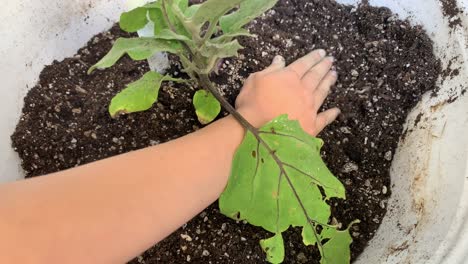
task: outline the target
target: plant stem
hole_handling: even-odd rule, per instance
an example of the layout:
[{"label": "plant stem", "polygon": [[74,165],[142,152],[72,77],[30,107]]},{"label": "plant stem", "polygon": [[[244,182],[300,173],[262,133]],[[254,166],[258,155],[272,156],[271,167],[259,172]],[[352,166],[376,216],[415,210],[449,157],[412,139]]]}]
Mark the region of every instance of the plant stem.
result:
[{"label": "plant stem", "polygon": [[163,16],[166,21],[168,25],[172,32],[177,33],[175,28],[172,24],[169,18],[166,7],[166,0],[162,0],[162,10]]},{"label": "plant stem", "polygon": [[[176,34],[178,34],[178,33],[175,27],[170,20],[167,11],[166,4],[166,0],[161,0],[162,2],[162,9],[163,17],[170,29],[170,30]],[[193,59],[194,54],[192,50],[189,46],[185,41],[180,41],[181,43],[187,51],[192,59]]]},{"label": "plant stem", "polygon": [[200,74],[199,77],[199,81],[201,86],[209,90],[213,95],[228,112],[235,117],[238,122],[246,129],[255,135],[259,135],[258,130],[257,128],[256,128],[239,113],[219,92],[218,89],[214,86],[210,80],[208,75],[206,74]]},{"label": "plant stem", "polygon": [[206,43],[207,40],[211,39],[212,35],[214,34],[214,30],[215,30],[218,23],[220,17],[214,20],[214,21],[210,23],[209,27],[205,33],[204,38],[203,36],[202,42],[203,44]]}]

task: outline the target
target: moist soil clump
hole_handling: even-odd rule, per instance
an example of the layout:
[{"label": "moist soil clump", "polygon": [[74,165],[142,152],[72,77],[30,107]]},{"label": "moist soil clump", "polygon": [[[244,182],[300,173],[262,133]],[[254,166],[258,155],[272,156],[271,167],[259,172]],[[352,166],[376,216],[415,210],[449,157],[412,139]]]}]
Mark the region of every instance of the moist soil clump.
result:
[{"label": "moist soil clump", "polygon": [[[313,0],[280,0],[276,7],[247,26],[257,38],[241,38],[244,48],[239,57],[225,60],[221,66],[220,74],[211,76],[224,95],[233,103],[244,80],[249,74],[267,67],[275,55],[282,54],[290,63],[316,48],[324,48],[335,57],[339,80],[326,102],[323,109],[339,106],[343,114],[319,136],[325,141],[323,156],[331,171],[345,184],[348,200],[332,200],[333,222],[344,227],[357,218],[362,222],[350,229],[353,237],[352,258],[356,258],[374,235],[384,216],[391,189],[389,170],[408,113],[420,99],[423,93],[436,90],[436,80],[441,71],[440,63],[433,54],[432,43],[422,28],[400,20],[387,9],[372,7],[365,3],[357,7],[340,5],[333,1]],[[146,61],[135,62],[124,56],[115,67],[87,75],[86,70],[104,55],[118,37],[129,37],[115,26],[110,31],[97,35],[74,56],[45,67],[36,86],[28,92],[20,121],[12,138],[14,148],[19,154],[28,177],[39,176],[174,139],[200,128],[191,101],[196,88],[180,84],[165,84],[160,91],[159,101],[148,111],[110,119],[107,108],[111,98],[127,84],[141,77],[149,69]],[[130,263],[264,263],[265,256],[258,243],[260,239],[271,236],[267,232],[242,222],[238,223],[221,215],[215,203],[166,239]],[[319,263],[317,250],[302,245],[300,229],[285,232],[286,258],[285,263]],[[175,76],[182,76],[179,64],[174,59],[169,73]]]}]

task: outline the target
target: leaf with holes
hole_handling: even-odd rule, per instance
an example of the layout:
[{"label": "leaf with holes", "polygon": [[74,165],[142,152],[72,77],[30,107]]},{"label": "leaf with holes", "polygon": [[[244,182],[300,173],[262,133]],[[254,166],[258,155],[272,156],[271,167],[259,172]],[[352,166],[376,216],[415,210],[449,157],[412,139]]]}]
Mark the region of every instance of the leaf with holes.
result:
[{"label": "leaf with holes", "polygon": [[151,38],[118,38],[112,48],[103,58],[88,70],[88,74],[92,72],[96,69],[103,69],[108,68],[112,66],[123,56],[127,54],[134,60],[140,60],[147,59],[156,53],[161,51],[165,51],[173,53],[178,53],[182,51],[182,47],[180,43],[176,41],[167,40]]},{"label": "leaf with holes", "polygon": [[113,118],[119,115],[124,114],[138,112],[148,110],[157,100],[160,87],[163,81],[181,81],[183,80],[173,78],[159,74],[159,73],[151,71],[147,73],[140,79],[130,84],[113,98],[109,107],[109,113]]},{"label": "leaf with holes", "polygon": [[[227,186],[219,200],[220,209],[223,214],[238,220],[246,220],[253,225],[262,227],[275,235],[271,238],[260,241],[263,248],[267,254],[267,260],[273,263],[278,263],[282,262],[284,255],[283,239],[281,234],[291,226],[296,227],[302,227],[304,231],[304,243],[317,245],[324,260],[328,259],[322,253],[327,253],[325,239],[331,241],[338,235],[337,241],[344,240],[342,233],[335,233],[329,232],[331,237],[323,237],[319,230],[326,228],[337,229],[328,224],[331,213],[327,200],[331,198],[345,198],[345,189],[338,179],[330,172],[321,158],[320,151],[323,143],[321,139],[315,138],[304,132],[297,121],[288,120],[287,116],[280,116],[260,129],[257,137],[249,131],[238,149],[233,162],[231,175]],[[342,252],[349,251],[349,243],[333,243],[333,248]],[[339,264],[348,262],[339,262],[333,264]]]},{"label": "leaf with holes", "polygon": [[193,102],[199,122],[204,125],[212,122],[219,114],[221,110],[221,106],[218,100],[209,92],[205,90],[199,90],[194,94]]}]

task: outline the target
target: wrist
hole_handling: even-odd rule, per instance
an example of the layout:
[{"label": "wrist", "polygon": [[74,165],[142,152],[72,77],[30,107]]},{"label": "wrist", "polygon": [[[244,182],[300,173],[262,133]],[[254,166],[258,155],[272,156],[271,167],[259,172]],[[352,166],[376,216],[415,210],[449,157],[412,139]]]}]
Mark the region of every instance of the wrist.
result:
[{"label": "wrist", "polygon": [[268,120],[262,116],[265,116],[263,115],[257,111],[255,111],[248,109],[238,109],[238,111],[250,124],[256,128],[259,128],[266,124],[269,120]]}]

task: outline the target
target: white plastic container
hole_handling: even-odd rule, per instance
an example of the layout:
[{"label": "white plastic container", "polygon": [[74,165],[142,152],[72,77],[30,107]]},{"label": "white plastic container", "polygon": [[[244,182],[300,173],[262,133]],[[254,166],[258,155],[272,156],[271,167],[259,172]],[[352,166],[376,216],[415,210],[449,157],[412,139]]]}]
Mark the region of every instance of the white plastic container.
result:
[{"label": "white plastic container", "polygon": [[[392,194],[388,206],[389,210],[377,234],[357,263],[440,263],[455,264],[468,262],[468,94],[460,95],[462,88],[468,87],[468,17],[460,15],[463,27],[452,29],[447,25],[450,18],[443,17],[439,0],[370,0],[371,5],[388,7],[404,18],[409,17],[414,23],[423,25],[435,43],[435,52],[445,66],[452,60],[452,68],[458,68],[461,74],[440,84],[441,92],[436,98],[425,97],[408,118],[408,124],[412,124],[418,114],[423,113],[424,117],[419,124],[400,144],[392,166]],[[2,102],[0,106],[0,182],[12,181],[23,177],[18,158],[11,148],[10,137],[19,118],[25,93],[35,84],[43,66],[72,55],[94,35],[109,28],[117,19],[126,6],[119,1],[99,0],[78,0],[70,1],[52,0],[46,1],[18,0],[3,2],[0,11],[0,71]],[[468,0],[458,0],[458,5],[466,10],[468,6]],[[338,0],[344,3],[355,4],[357,0]],[[454,103],[447,103],[453,96],[460,96]]]}]

